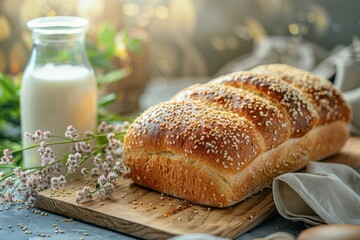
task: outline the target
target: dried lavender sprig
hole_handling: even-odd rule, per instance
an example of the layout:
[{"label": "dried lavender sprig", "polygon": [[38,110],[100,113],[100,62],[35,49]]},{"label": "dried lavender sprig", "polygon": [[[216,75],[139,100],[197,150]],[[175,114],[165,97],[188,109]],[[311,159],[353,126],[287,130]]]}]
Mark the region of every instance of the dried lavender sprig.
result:
[{"label": "dried lavender sprig", "polygon": [[[103,133],[99,134],[95,134],[91,136],[87,137],[86,137],[74,139],[65,138],[68,140],[64,141],[60,141],[52,142],[47,143],[48,146],[66,144],[73,143],[82,141],[86,141],[98,138],[105,137],[106,137],[108,133]],[[39,143],[27,147],[12,151],[13,154],[35,148],[40,146],[40,143]],[[125,134],[125,132],[117,132],[116,131],[115,136],[118,136],[123,137]],[[1,149],[0,151],[2,151]]]},{"label": "dried lavender sprig", "polygon": [[[31,167],[22,169],[20,170],[25,171],[34,170],[27,173],[30,174],[37,171],[41,170],[49,166],[51,166],[57,163],[59,163],[63,160],[61,159],[60,159],[56,161],[43,167],[42,166],[40,167]],[[12,172],[0,178],[0,182],[6,179],[7,178],[12,176],[15,175],[14,172]],[[20,166],[11,166],[11,168],[15,169],[16,168]]]},{"label": "dried lavender sprig", "polygon": [[[42,174],[41,171],[51,168],[53,164],[54,165],[62,161],[61,159],[54,162],[52,163],[47,166],[41,167],[34,167],[26,168],[21,170],[24,174],[24,181],[26,182],[21,182],[21,181],[20,177],[16,176],[13,180],[19,184],[21,183],[22,189],[19,188],[15,186],[16,187],[9,188],[7,187],[0,190],[0,197],[2,197],[2,202],[5,201],[10,201],[12,200],[9,195],[13,196],[13,192],[16,188],[23,196],[24,201],[30,197],[30,201],[28,201],[31,205],[35,199],[33,194],[37,194],[37,191],[33,192],[35,190],[25,186],[28,182],[30,176],[30,178],[34,175],[32,174]],[[0,183],[8,178],[9,178],[16,174],[15,172],[16,168],[15,167],[14,171],[0,178]],[[44,179],[42,179],[41,175],[40,175],[41,183],[42,184],[46,183]],[[30,191],[31,195],[24,196],[23,194],[29,193]],[[43,186],[43,188],[39,190],[41,190],[45,189]],[[12,190],[9,193],[8,190]],[[53,171],[57,168],[54,169],[50,171]],[[20,170],[19,166],[17,168]]]},{"label": "dried lavender sprig", "polygon": [[[89,158],[93,156],[104,149],[107,145],[108,144],[104,144],[100,146],[93,151],[89,153],[89,154],[84,157],[82,157],[80,161],[73,167],[76,169],[78,167]],[[64,177],[66,178],[70,173],[71,175],[71,172],[67,172]]]},{"label": "dried lavender sprig", "polygon": [[[102,170],[106,175],[110,176],[110,167],[112,163],[107,161],[112,161],[119,158],[123,151],[114,152],[117,148],[122,147],[122,143],[118,140],[114,139],[114,135],[121,138],[125,135],[128,124],[124,124],[116,127],[102,123],[102,126],[106,128],[99,134],[88,133],[79,135],[74,127],[69,126],[66,133],[69,138],[58,137],[66,141],[59,141],[47,143],[44,142],[11,152],[10,150],[5,150],[2,160],[1,168],[12,168],[14,171],[4,176],[1,174],[0,179],[0,194],[5,201],[12,201],[13,194],[7,191],[12,189],[14,191],[13,185],[16,180],[19,186],[18,190],[22,196],[30,202],[34,202],[38,192],[49,187],[52,179],[51,177],[54,171],[59,172],[59,167],[57,163],[61,162],[62,160],[55,161],[52,150],[47,146],[74,143],[86,143],[93,139],[100,139],[106,136],[108,140],[108,143],[97,147],[94,151],[83,157],[77,163],[75,167],[79,166],[88,159],[101,151],[105,151],[107,155],[104,161],[109,168],[104,167]],[[12,157],[12,153],[19,152],[34,148],[41,146],[38,150],[40,155],[44,155],[48,161],[43,166],[23,169],[8,164],[9,156]],[[103,186],[89,194],[91,195],[100,189],[100,195],[105,196],[110,196],[114,189],[113,181],[119,176],[116,174],[112,174],[117,176],[111,178],[113,179],[111,183]],[[27,134],[35,140],[46,139],[51,135],[49,131],[44,132],[38,129],[33,135]],[[84,153],[91,150],[91,146],[85,144],[79,145],[77,149],[75,146],[75,152],[79,150]],[[66,182],[65,177],[61,176],[63,180],[59,186]],[[3,183],[2,185],[1,182],[9,177],[9,181]],[[108,130],[114,131],[110,133],[105,133]],[[54,168],[50,166],[56,164]],[[13,174],[17,177],[12,178]],[[46,151],[48,148],[52,151]],[[121,169],[118,173],[122,173]],[[120,130],[122,132],[115,132]],[[57,136],[50,136],[56,138]]]}]

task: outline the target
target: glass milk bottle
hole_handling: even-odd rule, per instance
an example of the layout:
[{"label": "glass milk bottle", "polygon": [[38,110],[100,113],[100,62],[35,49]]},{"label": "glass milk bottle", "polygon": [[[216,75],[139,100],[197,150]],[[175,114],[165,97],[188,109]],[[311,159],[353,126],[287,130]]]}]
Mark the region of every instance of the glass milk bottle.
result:
[{"label": "glass milk bottle", "polygon": [[[21,110],[21,122],[23,141],[23,146],[26,147],[35,144],[24,138],[24,133],[28,132],[32,133],[37,130],[49,130],[53,135],[64,136],[67,126],[72,125],[81,133],[95,130],[96,126],[97,108],[97,94],[96,83],[93,70],[88,60],[85,49],[85,31],[89,22],[85,19],[74,17],[45,17],[35,19],[28,22],[27,26],[32,32],[33,47],[29,61],[23,76],[22,83],[20,104]],[[36,149],[24,151],[23,156],[23,167],[29,167],[40,166],[40,159]],[[53,146],[54,153],[64,153],[69,151],[70,145]]]}]

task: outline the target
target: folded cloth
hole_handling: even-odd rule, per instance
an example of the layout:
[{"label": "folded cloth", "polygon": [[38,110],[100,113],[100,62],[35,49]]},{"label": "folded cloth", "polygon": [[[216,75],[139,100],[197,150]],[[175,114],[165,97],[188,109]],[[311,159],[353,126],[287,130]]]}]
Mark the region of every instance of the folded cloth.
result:
[{"label": "folded cloth", "polygon": [[318,162],[312,162],[307,165],[306,173],[290,173],[284,174],[276,178],[273,183],[273,192],[275,204],[278,211],[283,217],[295,221],[302,221],[312,225],[316,225],[324,223],[331,224],[337,223],[340,224],[356,224],[360,225],[360,174],[350,167],[342,164]]}]

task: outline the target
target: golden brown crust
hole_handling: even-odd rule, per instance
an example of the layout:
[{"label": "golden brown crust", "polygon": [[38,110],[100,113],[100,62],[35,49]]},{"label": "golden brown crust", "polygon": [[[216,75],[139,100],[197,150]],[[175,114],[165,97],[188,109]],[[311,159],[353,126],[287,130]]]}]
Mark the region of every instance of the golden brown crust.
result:
[{"label": "golden brown crust", "polygon": [[213,109],[199,102],[165,102],[151,108],[143,113],[140,117],[135,120],[128,132],[125,139],[125,152],[129,149],[144,150],[148,152],[171,152],[182,156],[185,158],[193,158],[202,163],[206,163],[220,171],[234,172],[238,171],[259,154],[264,151],[259,139],[261,137],[256,131],[250,122],[234,113]]},{"label": "golden brown crust", "polygon": [[[336,90],[327,82],[312,75],[290,67],[276,65],[255,69],[255,72],[242,72],[230,74],[214,80],[204,85],[195,85],[184,90],[167,102],[161,103],[149,109],[134,121],[125,138],[125,157],[124,162],[131,170],[130,177],[136,182],[147,187],[198,203],[218,207],[230,206],[271,184],[272,180],[281,173],[294,171],[304,166],[308,161],[321,159],[338,151],[345,142],[349,134],[348,127],[351,115],[349,107]],[[335,110],[327,114],[323,113],[330,107],[325,105],[332,100],[336,102]],[[313,84],[307,84],[303,77],[317,81]]]},{"label": "golden brown crust", "polygon": [[[128,165],[131,169],[130,176],[135,182],[141,185],[193,202],[211,206],[226,206],[228,203],[228,197],[231,196],[231,191],[230,184],[226,182],[226,178],[213,171],[213,169],[206,166],[197,164],[199,162],[188,159],[185,161],[176,154],[168,152],[151,153],[137,151],[139,152],[128,152]],[[164,181],[164,179],[171,179],[171,181]]]},{"label": "golden brown crust", "polygon": [[275,177],[287,172],[295,171],[302,168],[310,161],[316,161],[335,154],[343,145],[349,136],[348,124],[342,121],[337,121],[330,124],[316,127],[300,138],[296,138],[290,139],[277,147],[261,154],[247,165],[245,168],[233,174],[228,174],[218,170],[209,165],[204,162],[200,162],[191,155],[185,158],[181,155],[171,152],[149,152],[145,150],[133,150],[129,147],[126,151],[126,164],[131,170],[130,177],[138,184],[181,198],[204,205],[219,207],[225,207],[233,205],[259,191],[265,187],[270,185]]},{"label": "golden brown crust", "polygon": [[285,141],[290,135],[289,127],[291,124],[286,116],[284,109],[280,109],[270,101],[264,98],[259,97],[251,92],[225,85],[195,85],[182,91],[172,98],[175,101],[198,101],[211,107],[216,108],[235,113],[242,117],[246,118],[259,133],[263,144],[265,145],[265,150],[275,147]]},{"label": "golden brown crust", "polygon": [[319,124],[322,124],[340,119],[346,121],[350,121],[351,113],[347,105],[343,100],[339,91],[327,80],[321,79],[317,76],[296,68],[280,64],[273,64],[256,67],[250,71],[264,73],[280,78],[297,88],[299,88],[314,106],[319,114]]},{"label": "golden brown crust", "polygon": [[237,72],[220,77],[210,82],[210,83],[228,85],[239,88],[245,89],[265,98],[270,100],[277,105],[279,109],[284,108],[292,124],[291,129],[291,137],[300,137],[310,130],[318,120],[318,115],[308,99],[303,96],[297,89],[292,87],[280,78],[275,78],[266,74],[247,72]]}]

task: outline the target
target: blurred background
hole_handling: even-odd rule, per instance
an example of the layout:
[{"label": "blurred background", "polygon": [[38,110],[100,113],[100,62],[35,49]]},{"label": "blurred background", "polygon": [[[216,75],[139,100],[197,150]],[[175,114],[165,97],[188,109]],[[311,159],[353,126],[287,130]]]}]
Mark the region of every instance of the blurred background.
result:
[{"label": "blurred background", "polygon": [[[26,21],[40,16],[73,15],[87,18],[90,22],[88,33],[89,42],[95,39],[104,21],[113,26],[117,34],[127,33],[140,41],[141,51],[127,51],[116,37],[116,55],[112,60],[113,68],[126,67],[130,72],[120,84],[110,86],[117,91],[119,101],[127,103],[114,107],[121,112],[131,112],[138,108],[138,99],[150,79],[157,79],[156,84],[163,79],[176,79],[176,81],[186,81],[186,77],[198,77],[206,79],[210,77],[236,70],[245,70],[262,63],[283,62],[312,71],[324,60],[343,47],[358,41],[360,34],[360,0],[228,0],[224,1],[210,0],[75,0],[0,0],[0,71],[10,74],[20,74],[26,65],[31,47],[31,34],[26,28]],[[101,71],[108,71],[99,67]]]},{"label": "blurred background", "polygon": [[253,44],[267,36],[289,36],[300,37],[315,43],[329,50],[340,44],[345,45],[350,44],[354,37],[360,36],[360,2],[356,0],[230,0],[222,1],[208,0],[90,0],[0,0],[0,69],[5,72],[14,73],[22,71],[27,62],[27,57],[30,50],[29,33],[26,27],[26,22],[31,19],[42,16],[65,15],[76,15],[84,17],[91,21],[91,25],[88,31],[89,35],[95,34],[98,24],[105,20],[111,22],[119,31],[125,28],[141,30],[148,34],[151,42],[151,75],[159,75],[170,76],[174,75],[209,76],[214,75],[220,68],[233,59],[252,50]]}]

